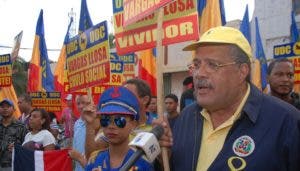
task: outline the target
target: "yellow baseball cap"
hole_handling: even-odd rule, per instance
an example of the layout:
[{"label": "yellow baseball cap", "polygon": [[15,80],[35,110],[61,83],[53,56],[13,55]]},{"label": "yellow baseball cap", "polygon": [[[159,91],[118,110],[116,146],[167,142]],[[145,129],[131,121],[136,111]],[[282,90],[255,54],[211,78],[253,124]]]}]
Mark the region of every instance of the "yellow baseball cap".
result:
[{"label": "yellow baseball cap", "polygon": [[243,51],[244,51],[251,61],[252,55],[251,47],[249,43],[242,33],[238,30],[234,28],[230,27],[218,26],[220,27],[215,27],[210,29],[203,34],[200,38],[200,40],[189,45],[183,48],[183,51],[192,51],[197,49],[200,45],[207,44],[232,44],[237,46]]}]

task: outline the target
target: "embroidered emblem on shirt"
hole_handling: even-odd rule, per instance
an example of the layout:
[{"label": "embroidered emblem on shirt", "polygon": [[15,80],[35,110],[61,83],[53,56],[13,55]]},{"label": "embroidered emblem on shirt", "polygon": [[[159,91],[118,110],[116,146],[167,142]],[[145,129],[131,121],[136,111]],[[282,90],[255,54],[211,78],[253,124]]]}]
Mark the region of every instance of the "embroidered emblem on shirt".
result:
[{"label": "embroidered emblem on shirt", "polygon": [[243,136],[242,136],[238,138],[234,141],[233,146],[232,148],[234,152],[237,156],[244,157],[248,156],[253,152],[255,148],[255,144],[252,138],[246,135],[245,135]]}]

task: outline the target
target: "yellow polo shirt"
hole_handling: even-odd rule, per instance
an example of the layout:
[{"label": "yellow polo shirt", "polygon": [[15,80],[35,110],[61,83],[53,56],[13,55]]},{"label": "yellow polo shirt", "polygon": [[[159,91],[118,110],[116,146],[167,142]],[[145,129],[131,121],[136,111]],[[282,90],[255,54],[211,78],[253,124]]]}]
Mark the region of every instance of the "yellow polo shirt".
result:
[{"label": "yellow polo shirt", "polygon": [[204,118],[203,123],[203,130],[202,134],[201,145],[197,166],[197,171],[206,171],[210,166],[217,156],[221,150],[223,146],[226,137],[229,131],[233,124],[240,116],[241,111],[249,95],[250,91],[250,85],[248,84],[247,92],[246,93],[234,114],[226,121],[215,129],[213,129],[213,127],[210,116],[207,110],[205,109],[201,110],[201,114]]}]

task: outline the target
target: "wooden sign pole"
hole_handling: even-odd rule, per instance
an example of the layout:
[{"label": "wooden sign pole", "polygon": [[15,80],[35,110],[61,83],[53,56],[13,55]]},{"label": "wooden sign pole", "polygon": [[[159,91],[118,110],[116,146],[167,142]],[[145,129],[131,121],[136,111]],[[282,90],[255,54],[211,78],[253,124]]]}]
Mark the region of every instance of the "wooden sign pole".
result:
[{"label": "wooden sign pole", "polygon": [[[163,106],[164,102],[163,81],[163,66],[164,56],[162,43],[163,33],[163,26],[162,28],[163,20],[163,8],[159,8],[158,12],[157,25],[157,44],[156,48],[157,52],[156,65],[156,75],[157,85],[156,83],[157,91],[157,110],[159,117],[163,117]],[[162,155],[164,171],[170,171],[168,155],[167,150],[164,146],[162,149]]]}]

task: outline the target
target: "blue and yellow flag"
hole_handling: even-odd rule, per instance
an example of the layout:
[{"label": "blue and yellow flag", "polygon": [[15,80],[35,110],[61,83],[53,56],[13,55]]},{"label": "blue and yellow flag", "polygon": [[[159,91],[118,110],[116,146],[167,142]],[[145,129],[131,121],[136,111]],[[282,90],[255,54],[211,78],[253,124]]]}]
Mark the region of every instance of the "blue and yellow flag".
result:
[{"label": "blue and yellow flag", "polygon": [[86,0],[81,0],[81,8],[80,12],[79,27],[79,32],[83,32],[93,26],[92,20],[91,20],[89,12],[87,6]]},{"label": "blue and yellow flag", "polygon": [[296,21],[295,20],[295,14],[293,10],[291,13],[291,21],[292,19],[291,24],[291,29],[290,27],[291,35],[291,41],[293,42],[297,42],[299,39],[299,35]]},{"label": "blue and yellow flag", "polygon": [[45,91],[49,92],[54,91],[54,86],[53,82],[54,80],[53,75],[51,71],[49,62],[48,57],[46,44],[44,34],[43,9],[42,11],[41,9],[37,23],[36,29],[36,33],[34,43],[33,49],[32,56],[29,66],[28,83],[27,88],[27,92]]},{"label": "blue and yellow flag", "polygon": [[198,0],[198,6],[199,24],[200,36],[205,32],[211,28],[218,26],[224,25],[226,24],[224,7],[223,0],[208,0],[210,1],[204,0]]},{"label": "blue and yellow flag", "polygon": [[258,21],[257,17],[255,17],[255,21],[256,35],[256,49],[255,54],[257,59],[259,60],[260,64],[260,68],[261,72],[260,73],[261,83],[261,87],[263,91],[264,91],[267,86],[267,62],[264,51],[261,39],[259,28]]},{"label": "blue and yellow flag", "polygon": [[[71,17],[70,23],[69,23],[65,37],[63,45],[61,49],[57,64],[54,73],[54,81],[55,91],[61,92],[61,98],[62,106],[65,107],[66,105],[64,100],[69,92],[70,91],[66,90],[65,85],[68,81],[67,77],[66,62],[66,53],[67,53],[66,49],[66,45],[69,39],[69,34],[70,28],[73,22],[73,17]],[[57,118],[61,118],[61,113],[56,113],[56,115],[59,117]]]},{"label": "blue and yellow flag", "polygon": [[250,45],[251,43],[251,34],[250,30],[249,17],[248,9],[248,5],[246,5],[246,9],[244,15],[244,16],[239,29],[243,34],[248,41]]}]

